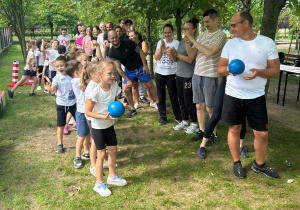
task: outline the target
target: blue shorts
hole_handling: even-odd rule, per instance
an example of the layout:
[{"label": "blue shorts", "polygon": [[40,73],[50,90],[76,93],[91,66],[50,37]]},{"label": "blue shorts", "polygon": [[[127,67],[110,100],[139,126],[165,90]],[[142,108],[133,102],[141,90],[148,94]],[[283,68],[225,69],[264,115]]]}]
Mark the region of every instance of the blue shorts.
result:
[{"label": "blue shorts", "polygon": [[24,68],[23,75],[26,76],[31,77],[35,77],[36,75],[36,71],[32,71],[25,69]]},{"label": "blue shorts", "polygon": [[[125,71],[124,72],[127,77],[133,82],[137,82],[139,79],[141,83],[152,81],[150,80],[152,79],[150,74],[147,74],[143,72],[143,67],[142,65],[139,69],[130,71],[125,69]],[[125,79],[124,82],[125,85],[127,83]]]},{"label": "blue shorts", "polygon": [[75,117],[76,115],[77,131],[77,135],[81,137],[84,137],[88,135],[90,131],[89,128],[88,124],[87,123],[86,118],[84,113],[79,113],[81,112],[76,111]]}]

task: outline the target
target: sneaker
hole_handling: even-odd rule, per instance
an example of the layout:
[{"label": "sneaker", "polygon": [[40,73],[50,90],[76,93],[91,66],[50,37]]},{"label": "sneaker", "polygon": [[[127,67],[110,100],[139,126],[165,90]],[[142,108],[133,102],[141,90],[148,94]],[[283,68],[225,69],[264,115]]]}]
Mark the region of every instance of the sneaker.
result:
[{"label": "sneaker", "polygon": [[182,130],[184,130],[188,128],[189,126],[188,122],[185,122],[181,121],[183,122],[179,123],[174,127],[172,128],[177,131]]},{"label": "sneaker", "polygon": [[233,169],[233,173],[235,178],[244,179],[245,177],[244,171],[240,161],[236,161],[238,162],[234,162]]},{"label": "sneaker", "polygon": [[191,124],[186,130],[185,132],[188,134],[190,134],[195,133],[199,131],[199,128],[198,124]]},{"label": "sneaker", "polygon": [[83,159],[90,159],[90,154],[88,153],[83,153],[81,157]]},{"label": "sneaker", "polygon": [[136,110],[130,110],[126,116],[126,118],[130,118],[137,114]]},{"label": "sneaker", "polygon": [[103,197],[107,197],[111,195],[111,191],[107,188],[104,181],[103,181],[99,184],[95,183],[95,185],[93,189],[96,192],[101,196]]},{"label": "sneaker", "polygon": [[123,102],[127,104],[128,106],[129,104],[126,98],[125,97]]},{"label": "sneaker", "polygon": [[68,129],[68,125],[65,125],[63,132],[63,134],[64,134],[68,135],[69,133]]},{"label": "sneaker", "polygon": [[249,158],[249,155],[245,147],[246,146],[242,146],[240,149],[240,155],[244,158]]},{"label": "sneaker", "polygon": [[139,99],[141,100],[140,101],[141,103],[150,104],[150,102],[147,98],[143,97]]},{"label": "sneaker", "polygon": [[81,168],[83,166],[82,163],[81,157],[75,157],[73,163],[74,163],[74,167],[77,169]]},{"label": "sneaker", "polygon": [[200,147],[197,152],[197,156],[201,159],[205,159],[206,157],[205,147]]},{"label": "sneaker", "polygon": [[72,119],[74,118],[71,118],[68,124],[71,125],[72,125],[74,120]]},{"label": "sneaker", "polygon": [[118,100],[122,98],[122,91],[117,97]]},{"label": "sneaker", "polygon": [[77,130],[77,126],[76,121],[74,124],[73,122],[72,128],[75,130]]},{"label": "sneaker", "polygon": [[57,147],[56,152],[59,153],[63,153],[64,147],[63,149],[63,144],[59,144]]},{"label": "sneaker", "polygon": [[191,140],[193,142],[197,141],[204,138],[203,137],[204,134],[202,130],[199,130],[199,131],[196,136],[192,137]]},{"label": "sneaker", "polygon": [[114,177],[110,177],[110,175],[108,175],[107,183],[110,184],[120,186],[124,186],[128,183],[127,182],[126,180],[121,178],[121,177],[117,174],[116,173]]},{"label": "sneaker", "polygon": [[159,122],[158,120],[158,125],[162,125],[166,124],[166,122],[167,120],[160,118]]},{"label": "sneaker", "polygon": [[94,176],[96,177],[96,171],[95,167],[90,167],[90,173]]},{"label": "sneaker", "polygon": [[156,109],[158,109],[157,103],[156,102],[154,103],[150,103],[150,107],[152,107]]},{"label": "sneaker", "polygon": [[48,90],[46,89],[44,89],[44,93],[48,93]]},{"label": "sneaker", "polygon": [[219,141],[217,135],[215,135],[212,133],[206,144],[206,146],[213,146],[215,143]]},{"label": "sneaker", "polygon": [[13,98],[14,93],[10,90],[8,90],[8,94],[11,99]]},{"label": "sneaker", "polygon": [[38,94],[33,93],[29,93],[29,96],[36,96]]},{"label": "sneaker", "polygon": [[134,106],[135,109],[141,108],[140,107],[139,103],[135,103]]},{"label": "sneaker", "polygon": [[40,85],[39,87],[38,85],[37,90],[41,90],[42,89]]},{"label": "sneaker", "polygon": [[261,173],[268,177],[275,178],[279,178],[279,176],[277,172],[272,170],[272,169],[268,167],[265,163],[261,165],[257,165],[256,161],[255,160],[251,168],[254,172],[259,173]]},{"label": "sneaker", "polygon": [[[103,164],[103,169],[108,169],[109,168],[108,163],[108,161],[105,161]],[[117,164],[115,164],[116,169],[117,168]]]}]

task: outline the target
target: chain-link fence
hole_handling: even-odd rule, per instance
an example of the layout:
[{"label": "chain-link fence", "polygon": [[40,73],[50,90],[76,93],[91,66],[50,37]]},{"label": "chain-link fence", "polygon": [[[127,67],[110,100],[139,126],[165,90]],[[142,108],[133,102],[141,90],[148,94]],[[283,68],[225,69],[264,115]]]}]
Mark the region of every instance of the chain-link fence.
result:
[{"label": "chain-link fence", "polygon": [[0,53],[13,42],[12,31],[12,29],[10,28],[0,28]]}]

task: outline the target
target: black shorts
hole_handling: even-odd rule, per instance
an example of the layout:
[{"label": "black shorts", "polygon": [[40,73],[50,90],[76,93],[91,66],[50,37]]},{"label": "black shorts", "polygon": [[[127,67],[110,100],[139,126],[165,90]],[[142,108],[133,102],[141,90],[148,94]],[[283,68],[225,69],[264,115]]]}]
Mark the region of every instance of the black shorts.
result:
[{"label": "black shorts", "polygon": [[224,97],[223,106],[222,111],[221,122],[228,125],[237,125],[242,124],[247,116],[248,126],[257,131],[268,131],[268,120],[266,104],[265,97],[264,95],[254,99],[240,99],[229,96],[225,94]]},{"label": "black shorts", "polygon": [[25,69],[24,68],[23,75],[26,76],[31,77],[35,77],[36,75],[36,71],[32,71]]},{"label": "black shorts", "polygon": [[52,83],[53,78],[55,77],[57,72],[55,71],[48,70],[49,72],[49,76],[48,77]]},{"label": "black shorts", "polygon": [[116,146],[117,144],[116,134],[113,126],[110,127],[105,129],[94,129],[92,128],[91,132],[94,139],[94,140],[97,150],[101,150],[105,149],[105,145],[110,146]]},{"label": "black shorts", "polygon": [[71,113],[75,120],[76,122],[76,115],[75,117],[76,109],[76,102],[74,105],[70,106],[66,106],[56,105],[57,111],[57,126],[61,127],[66,125],[66,117],[68,112],[70,112]]},{"label": "black shorts", "polygon": [[42,78],[43,68],[43,66],[38,66],[38,71],[39,73],[37,75],[38,78]]}]

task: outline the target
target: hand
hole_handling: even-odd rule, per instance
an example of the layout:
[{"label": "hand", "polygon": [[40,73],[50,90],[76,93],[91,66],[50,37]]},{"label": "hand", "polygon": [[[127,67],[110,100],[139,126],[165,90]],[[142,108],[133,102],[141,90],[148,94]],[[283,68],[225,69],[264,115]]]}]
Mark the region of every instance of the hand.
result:
[{"label": "hand", "polygon": [[184,38],[186,44],[189,43],[190,43],[190,41],[188,37],[186,35]]},{"label": "hand", "polygon": [[111,116],[110,115],[109,111],[105,116],[104,120],[116,120],[118,119]]},{"label": "hand", "polygon": [[106,39],[103,44],[103,46],[105,49],[109,48],[110,44]]},{"label": "hand", "polygon": [[254,72],[251,74],[253,75],[250,75],[246,77],[243,78],[246,80],[250,80],[255,79],[258,75],[258,71],[260,70],[253,68],[248,71]]},{"label": "hand", "polygon": [[147,66],[143,66],[143,72],[147,74],[151,74],[150,73],[148,66],[146,65]]},{"label": "hand", "polygon": [[161,49],[164,50],[166,49],[165,43],[163,39],[161,41]]},{"label": "hand", "polygon": [[166,53],[169,57],[170,55],[176,57],[177,57],[178,53],[176,49],[173,47],[172,48],[168,48],[166,51]]},{"label": "hand", "polygon": [[127,103],[122,103],[125,108],[127,107]]},{"label": "hand", "polygon": [[46,82],[46,88],[48,91],[49,93],[51,90],[51,84],[48,82]]}]

